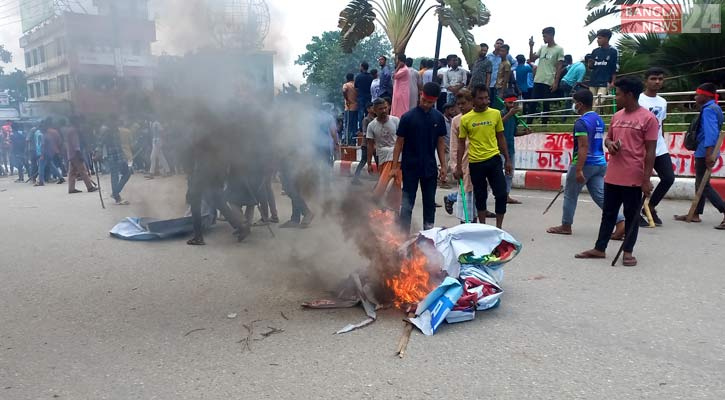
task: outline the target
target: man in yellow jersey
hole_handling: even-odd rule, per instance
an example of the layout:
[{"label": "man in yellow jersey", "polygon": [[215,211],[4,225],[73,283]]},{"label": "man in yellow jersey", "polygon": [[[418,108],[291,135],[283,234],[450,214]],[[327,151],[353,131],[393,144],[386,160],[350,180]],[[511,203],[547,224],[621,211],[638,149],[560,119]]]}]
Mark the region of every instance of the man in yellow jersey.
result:
[{"label": "man in yellow jersey", "polygon": [[501,229],[506,211],[507,193],[506,182],[503,170],[501,155],[505,157],[505,172],[508,176],[513,173],[512,164],[504,135],[504,129],[501,114],[498,110],[489,108],[490,103],[489,92],[485,85],[476,85],[473,89],[473,110],[461,118],[458,140],[457,164],[454,176],[457,180],[463,176],[462,161],[466,145],[466,138],[469,142],[469,171],[473,187],[479,221],[485,223],[486,214],[487,184],[491,186],[495,199],[496,226]]}]

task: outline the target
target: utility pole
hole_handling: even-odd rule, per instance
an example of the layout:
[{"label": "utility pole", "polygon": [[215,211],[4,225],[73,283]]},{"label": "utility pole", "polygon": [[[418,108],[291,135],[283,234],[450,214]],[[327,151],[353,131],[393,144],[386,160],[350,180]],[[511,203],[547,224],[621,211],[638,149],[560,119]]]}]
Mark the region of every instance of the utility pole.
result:
[{"label": "utility pole", "polygon": [[[434,82],[441,83],[438,79],[438,61],[440,57],[440,51],[442,36],[442,32],[443,26],[440,19],[440,13],[438,16],[438,23],[436,44],[435,53],[434,67],[433,72],[433,76],[432,78]],[[437,0],[440,4],[440,10],[445,6],[445,0]]]}]

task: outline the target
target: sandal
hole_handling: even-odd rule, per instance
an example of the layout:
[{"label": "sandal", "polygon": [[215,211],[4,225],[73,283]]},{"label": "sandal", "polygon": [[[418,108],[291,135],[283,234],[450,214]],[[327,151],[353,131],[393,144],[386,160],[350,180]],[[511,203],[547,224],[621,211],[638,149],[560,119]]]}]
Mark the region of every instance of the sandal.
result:
[{"label": "sandal", "polygon": [[510,197],[508,198],[507,199],[507,204],[515,205],[519,205],[523,203],[522,202],[516,199]]},{"label": "sandal", "polygon": [[[682,222],[687,222],[688,215],[674,215],[674,220]],[[700,216],[695,216],[691,221],[691,222],[696,223],[700,223],[701,221],[702,220],[698,217]]]},{"label": "sandal", "polygon": [[623,256],[623,266],[628,267],[632,267],[637,266],[637,261],[636,257],[632,256]]},{"label": "sandal", "polygon": [[625,237],[625,234],[612,234],[610,238],[611,240],[618,241],[623,241]]},{"label": "sandal", "polygon": [[187,245],[198,246],[204,246],[205,244],[204,240],[201,238],[193,238],[187,241]]},{"label": "sandal", "polygon": [[562,226],[558,226],[554,227],[548,228],[546,232],[551,234],[566,235],[572,235],[572,231],[571,230],[567,230]]},{"label": "sandal", "polygon": [[580,259],[602,259],[606,258],[606,254],[605,253],[599,254],[594,252],[597,250],[591,249],[593,250],[588,250],[581,253],[575,255],[575,258]]},{"label": "sandal", "polygon": [[725,230],[725,219],[722,223],[717,226],[714,227],[714,229],[719,230]]}]

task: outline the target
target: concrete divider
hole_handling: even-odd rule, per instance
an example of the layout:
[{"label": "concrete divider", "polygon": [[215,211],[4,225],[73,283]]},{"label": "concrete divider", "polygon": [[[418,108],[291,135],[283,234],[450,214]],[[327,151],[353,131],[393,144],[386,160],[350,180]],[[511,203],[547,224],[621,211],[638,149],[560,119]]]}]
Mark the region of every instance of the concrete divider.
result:
[{"label": "concrete divider", "polygon": [[[553,171],[525,170],[516,170],[514,174],[513,183],[513,187],[519,189],[557,191],[564,186],[566,179],[566,173]],[[687,200],[692,200],[695,195],[695,179],[687,177],[677,177],[672,187],[667,193],[666,198],[670,199]],[[334,171],[336,175],[343,176],[349,176],[353,174],[356,169],[359,162],[355,161],[336,161],[334,164]],[[714,178],[710,181],[713,188],[719,192],[721,196],[725,197],[725,179],[721,178]],[[655,186],[659,183],[659,179],[655,177],[651,179]],[[368,176],[367,168],[363,168],[361,175]],[[377,172],[377,166],[373,163],[374,171]]]}]

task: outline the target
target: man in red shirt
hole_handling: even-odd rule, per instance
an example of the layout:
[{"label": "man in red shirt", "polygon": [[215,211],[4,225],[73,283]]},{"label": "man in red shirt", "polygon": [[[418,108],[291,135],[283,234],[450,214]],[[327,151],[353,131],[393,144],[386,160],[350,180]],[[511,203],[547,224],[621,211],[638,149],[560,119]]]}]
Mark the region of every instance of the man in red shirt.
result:
[{"label": "man in red shirt", "polygon": [[637,238],[639,225],[637,217],[642,205],[642,194],[649,196],[653,189],[650,179],[654,165],[656,145],[659,129],[659,122],[649,110],[640,106],[637,99],[643,90],[643,83],[636,77],[623,77],[615,81],[617,105],[620,109],[613,117],[604,143],[611,156],[605,177],[604,196],[604,204],[599,233],[594,249],[588,250],[576,255],[575,258],[606,258],[605,252],[621,206],[624,206],[625,226],[625,235],[623,251],[623,266],[637,266],[637,260],[632,254]]}]

